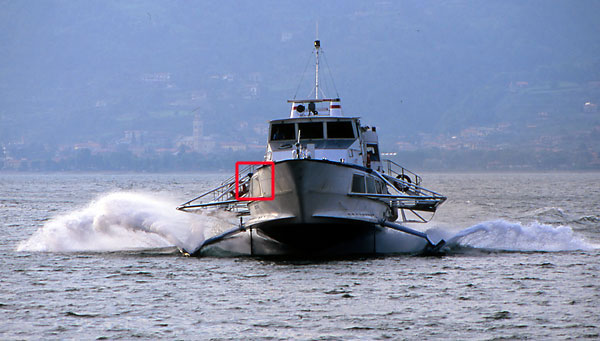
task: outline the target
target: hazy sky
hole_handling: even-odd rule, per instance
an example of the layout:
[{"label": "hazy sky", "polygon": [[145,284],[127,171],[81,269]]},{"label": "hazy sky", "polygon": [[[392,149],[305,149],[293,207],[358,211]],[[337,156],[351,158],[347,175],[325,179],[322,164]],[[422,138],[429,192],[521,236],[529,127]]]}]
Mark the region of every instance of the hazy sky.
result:
[{"label": "hazy sky", "polygon": [[[600,1],[509,1],[224,1],[0,1],[0,142],[6,143],[20,138],[54,140],[108,139],[134,127],[185,134],[190,117],[183,115],[199,104],[205,108],[207,127],[221,131],[240,119],[256,124],[287,115],[287,99],[293,96],[309,59],[317,24],[329,66],[346,112],[359,115],[378,125],[390,126],[394,136],[431,131],[457,131],[470,125],[492,125],[507,119],[516,120],[556,108],[557,112],[580,109],[580,102],[587,99],[600,102],[596,91],[582,88],[591,81],[600,81]],[[572,83],[581,88],[554,96],[550,108],[546,99],[508,97],[508,85],[519,80],[540,88]],[[168,84],[147,84],[142,81],[145,75],[169,74]],[[255,82],[258,90],[258,98],[243,99]],[[313,75],[309,72],[304,79],[309,89]],[[334,96],[333,85],[329,82],[327,90]],[[191,99],[206,96],[200,104]],[[528,102],[537,107],[525,108]]]}]

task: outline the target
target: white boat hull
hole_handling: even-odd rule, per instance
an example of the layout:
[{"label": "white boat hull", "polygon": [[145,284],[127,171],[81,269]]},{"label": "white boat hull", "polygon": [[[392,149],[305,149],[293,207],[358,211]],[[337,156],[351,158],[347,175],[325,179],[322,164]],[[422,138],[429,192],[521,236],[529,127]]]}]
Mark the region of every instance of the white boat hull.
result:
[{"label": "white boat hull", "polygon": [[[292,250],[299,251],[314,251],[334,250],[342,245],[346,253],[355,253],[376,252],[376,235],[384,230],[378,223],[393,216],[390,206],[385,201],[350,195],[353,174],[372,176],[366,168],[323,160],[299,159],[275,162],[275,195],[273,200],[257,201],[249,203],[250,217],[246,222],[247,227],[256,230],[258,234],[281,244]],[[271,174],[270,167],[262,167],[253,175],[251,185],[253,196],[259,194],[258,187],[264,196],[270,196]],[[419,238],[408,238],[418,244],[417,249],[424,247]]]}]

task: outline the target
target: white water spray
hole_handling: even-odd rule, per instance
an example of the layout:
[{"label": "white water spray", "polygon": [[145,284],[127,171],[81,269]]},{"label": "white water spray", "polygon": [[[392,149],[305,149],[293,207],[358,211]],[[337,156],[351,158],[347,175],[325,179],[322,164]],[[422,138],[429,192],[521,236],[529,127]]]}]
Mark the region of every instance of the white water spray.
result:
[{"label": "white water spray", "polygon": [[103,196],[86,207],[71,213],[53,218],[26,240],[18,244],[17,251],[38,251],[61,252],[84,251],[116,251],[176,246],[186,249],[193,249],[217,230],[228,228],[235,223],[235,218],[223,212],[213,215],[204,215],[192,214],[175,210],[177,203],[158,197],[154,194],[147,194],[127,192],[117,192]]},{"label": "white water spray", "polygon": [[[175,246],[188,250],[194,250],[204,240],[230,228],[238,223],[236,217],[231,213],[220,211],[202,214],[192,214],[175,210],[177,203],[165,198],[159,198],[156,194],[127,192],[116,192],[101,197],[84,208],[71,213],[53,218],[40,228],[28,239],[18,244],[17,251],[37,251],[60,252],[89,251],[115,251],[160,248]],[[478,223],[453,235],[446,230],[436,228],[426,231],[433,240],[446,239],[448,248],[461,247],[506,251],[559,251],[592,250],[600,247],[589,243],[576,235],[569,226],[556,227],[535,222],[528,224],[515,223],[501,220]],[[399,242],[397,237],[406,236],[394,230],[380,236],[380,245],[390,252],[418,252]]]},{"label": "white water spray", "polygon": [[[591,250],[599,247],[587,242],[583,239],[575,235],[571,227],[565,226],[560,226],[556,227],[539,223],[537,222],[528,224],[514,223],[501,220],[496,220],[481,223],[465,229],[447,239],[447,245],[451,247],[460,246],[492,250],[511,251],[544,251],[549,252],[562,251]],[[435,230],[431,233],[440,233],[440,230]]]}]

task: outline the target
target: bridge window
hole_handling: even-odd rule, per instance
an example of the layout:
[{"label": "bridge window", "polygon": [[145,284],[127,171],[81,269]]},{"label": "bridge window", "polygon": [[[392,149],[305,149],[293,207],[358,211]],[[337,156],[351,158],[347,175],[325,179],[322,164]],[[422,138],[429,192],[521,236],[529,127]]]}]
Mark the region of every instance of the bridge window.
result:
[{"label": "bridge window", "polygon": [[295,128],[293,123],[282,123],[280,124],[272,124],[271,129],[271,140],[277,141],[278,140],[295,140]]},{"label": "bridge window", "polygon": [[352,123],[351,121],[339,121],[335,122],[327,122],[327,138],[349,138],[354,139],[354,133]]},{"label": "bridge window", "polygon": [[306,123],[299,123],[298,126],[300,133],[300,140],[309,139],[321,139],[324,137],[323,132],[323,126],[322,122],[310,122]]}]

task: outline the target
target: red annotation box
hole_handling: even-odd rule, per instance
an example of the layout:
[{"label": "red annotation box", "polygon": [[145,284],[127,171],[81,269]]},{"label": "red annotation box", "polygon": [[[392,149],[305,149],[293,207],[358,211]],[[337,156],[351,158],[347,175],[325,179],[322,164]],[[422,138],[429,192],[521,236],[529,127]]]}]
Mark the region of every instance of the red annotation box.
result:
[{"label": "red annotation box", "polygon": [[[236,200],[241,201],[263,201],[274,200],[275,194],[275,176],[274,161],[238,161],[235,165],[235,196]],[[269,166],[271,170],[271,197],[244,197],[240,196],[239,175],[239,171],[240,165],[244,166],[249,165],[258,165]]]}]

